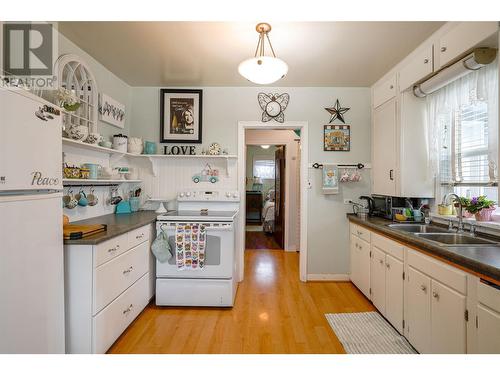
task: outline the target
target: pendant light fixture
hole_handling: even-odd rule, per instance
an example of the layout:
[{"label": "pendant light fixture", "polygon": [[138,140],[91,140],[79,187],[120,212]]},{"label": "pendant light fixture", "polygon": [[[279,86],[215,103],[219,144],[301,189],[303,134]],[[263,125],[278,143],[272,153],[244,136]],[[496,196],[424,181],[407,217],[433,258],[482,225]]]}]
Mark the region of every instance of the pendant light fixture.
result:
[{"label": "pendant light fixture", "polygon": [[[248,80],[254,83],[263,85],[273,83],[284,77],[288,71],[288,65],[281,59],[277,58],[273,48],[268,34],[271,30],[271,26],[267,23],[260,23],[256,25],[256,30],[259,34],[259,38],[254,57],[243,61],[239,65],[238,70],[241,75]],[[273,56],[265,56],[265,40],[267,39],[272,55]]]}]

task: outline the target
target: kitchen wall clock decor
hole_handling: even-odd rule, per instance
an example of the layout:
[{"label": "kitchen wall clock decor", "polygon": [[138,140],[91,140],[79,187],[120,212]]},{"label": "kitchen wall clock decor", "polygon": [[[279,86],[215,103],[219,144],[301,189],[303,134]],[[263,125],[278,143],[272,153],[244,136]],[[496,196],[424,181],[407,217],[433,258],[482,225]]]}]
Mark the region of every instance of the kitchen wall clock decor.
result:
[{"label": "kitchen wall clock decor", "polygon": [[343,115],[351,108],[347,107],[343,108],[340,104],[338,99],[337,99],[334,106],[332,107],[326,108],[324,109],[330,113],[330,118],[329,123],[331,123],[335,120],[337,119],[343,123],[345,124],[345,121]]},{"label": "kitchen wall clock decor", "polygon": [[273,94],[259,93],[258,96],[258,101],[261,108],[263,112],[262,115],[262,122],[267,122],[271,120],[274,120],[280,123],[284,123],[284,112],[289,102],[290,98],[289,93],[277,94],[278,93]]},{"label": "kitchen wall clock decor", "polygon": [[160,89],[160,142],[165,143],[202,143],[202,90],[192,89]]},{"label": "kitchen wall clock decor", "polygon": [[125,125],[125,105],[122,104],[105,94],[101,93],[99,96],[98,110],[99,118],[102,121],[123,129]]},{"label": "kitchen wall clock decor", "polygon": [[351,141],[350,136],[350,125],[324,125],[324,151],[350,151],[350,145]]}]

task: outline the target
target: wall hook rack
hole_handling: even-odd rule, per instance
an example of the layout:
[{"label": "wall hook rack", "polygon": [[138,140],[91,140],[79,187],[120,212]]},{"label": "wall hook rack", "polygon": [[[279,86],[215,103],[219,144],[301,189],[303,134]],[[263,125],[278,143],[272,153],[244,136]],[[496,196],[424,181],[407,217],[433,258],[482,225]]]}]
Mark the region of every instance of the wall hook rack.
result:
[{"label": "wall hook rack", "polygon": [[[361,169],[365,168],[365,165],[361,163],[356,163],[358,164],[337,164],[338,167],[346,168],[354,168]],[[317,163],[312,164],[312,167],[316,169],[319,169],[323,167],[323,164]]]}]

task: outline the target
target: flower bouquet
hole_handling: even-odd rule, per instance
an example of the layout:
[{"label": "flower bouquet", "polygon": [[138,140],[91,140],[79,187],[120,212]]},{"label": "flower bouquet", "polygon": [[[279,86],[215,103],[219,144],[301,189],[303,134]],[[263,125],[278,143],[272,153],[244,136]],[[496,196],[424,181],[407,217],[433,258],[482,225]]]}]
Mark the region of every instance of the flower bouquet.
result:
[{"label": "flower bouquet", "polygon": [[72,112],[77,110],[80,106],[82,104],[80,103],[78,98],[69,90],[63,88],[59,88],[56,95],[59,102],[62,107],[68,111]]}]

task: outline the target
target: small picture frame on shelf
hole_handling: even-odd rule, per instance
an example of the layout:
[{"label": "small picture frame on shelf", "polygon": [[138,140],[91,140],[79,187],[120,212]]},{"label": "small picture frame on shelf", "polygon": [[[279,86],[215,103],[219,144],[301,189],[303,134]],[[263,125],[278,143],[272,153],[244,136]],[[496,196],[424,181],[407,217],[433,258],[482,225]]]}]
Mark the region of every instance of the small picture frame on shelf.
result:
[{"label": "small picture frame on shelf", "polygon": [[194,89],[160,89],[160,143],[202,143],[202,90]]},{"label": "small picture frame on shelf", "polygon": [[350,146],[351,142],[350,135],[350,125],[324,125],[324,151],[350,151]]}]

